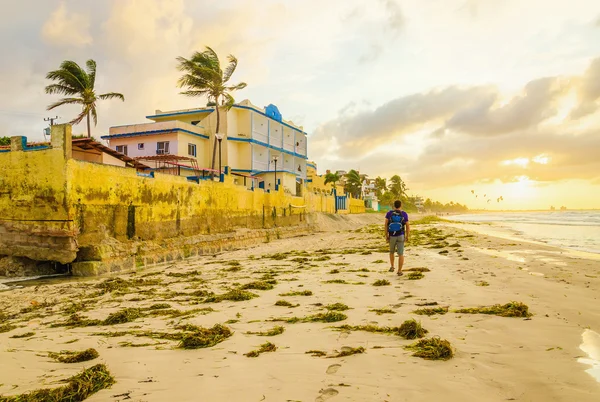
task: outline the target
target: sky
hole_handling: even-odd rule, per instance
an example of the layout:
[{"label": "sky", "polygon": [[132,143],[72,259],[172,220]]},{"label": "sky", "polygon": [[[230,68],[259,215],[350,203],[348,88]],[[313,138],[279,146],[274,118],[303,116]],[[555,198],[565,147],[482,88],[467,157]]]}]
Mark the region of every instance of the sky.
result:
[{"label": "sky", "polygon": [[[278,0],[22,0],[5,3],[0,18],[0,136],[25,135],[31,140],[41,140],[45,117],[60,116],[59,124],[76,116],[77,109],[66,107],[49,112],[45,108],[60,97],[44,94],[46,72],[56,69],[63,60],[73,60],[82,65],[90,58],[98,62],[97,92],[123,92],[126,101],[110,100],[98,104],[99,121],[92,134],[99,138],[111,126],[144,122],[156,109],[170,110],[203,106],[207,101],[179,95],[176,56],[187,57],[209,45],[223,57],[233,53],[240,61],[232,82],[247,82],[248,88],[233,94],[238,101],[249,99],[257,106],[277,105],[284,118],[304,127],[309,134],[309,158],[317,162],[319,171],[357,169],[371,177],[401,175],[411,194],[440,201],[465,203],[472,209],[545,209],[564,206],[570,209],[600,208],[600,3],[596,0]],[[74,132],[85,132],[84,124],[74,127]]]}]

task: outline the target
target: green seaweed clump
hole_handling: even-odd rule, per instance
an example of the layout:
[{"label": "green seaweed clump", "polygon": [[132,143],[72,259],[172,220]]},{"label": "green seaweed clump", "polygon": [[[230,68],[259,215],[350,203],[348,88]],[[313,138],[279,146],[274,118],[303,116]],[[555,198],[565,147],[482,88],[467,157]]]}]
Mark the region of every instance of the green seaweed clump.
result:
[{"label": "green seaweed clump", "polygon": [[153,305],[148,308],[150,310],[168,309],[172,308],[171,307],[171,305],[167,303],[158,303]]},{"label": "green seaweed clump", "polygon": [[275,304],[275,306],[282,306],[287,307],[294,308],[299,306],[299,304],[295,304],[295,305],[288,301],[284,300],[278,300]]},{"label": "green seaweed clump", "polygon": [[334,311],[329,311],[326,313],[321,313],[301,318],[297,317],[283,318],[276,318],[271,321],[284,321],[289,323],[306,322],[334,322],[341,321],[347,319],[346,315],[342,313]]},{"label": "green seaweed clump", "polygon": [[59,362],[66,363],[77,363],[91,360],[95,359],[99,357],[99,353],[93,348],[88,349],[80,352],[70,351],[62,351],[59,353],[49,353],[47,356]]},{"label": "green seaweed clump", "polygon": [[191,333],[184,334],[178,347],[184,349],[194,349],[211,347],[219,343],[232,336],[233,332],[227,327],[220,324],[215,324],[212,328],[208,329],[191,325],[185,326],[185,329],[192,330]]},{"label": "green seaweed clump", "polygon": [[400,326],[398,333],[401,336],[406,339],[415,339],[424,337],[429,331],[425,329],[421,326],[421,323],[413,319],[407,320]]},{"label": "green seaweed clump", "polygon": [[302,291],[294,291],[286,293],[279,294],[279,296],[284,296],[282,297],[289,296],[312,296],[313,294],[313,292],[309,290],[306,290]]},{"label": "green seaweed clump", "polygon": [[476,282],[476,286],[485,287],[490,286],[490,284],[486,281],[479,281],[481,282]]},{"label": "green seaweed clump", "polygon": [[117,312],[109,314],[109,316],[101,323],[104,325],[112,325],[125,323],[133,321],[142,316],[141,310],[137,308],[126,308]]},{"label": "green seaweed clump", "polygon": [[310,354],[314,357],[319,357],[326,356],[327,354],[326,352],[318,350],[310,350],[304,353],[306,354]]},{"label": "green seaweed clump", "polygon": [[267,331],[259,332],[252,332],[250,331],[246,332],[246,334],[262,336],[275,336],[281,334],[286,330],[283,326],[276,326]]},{"label": "green seaweed clump", "polygon": [[348,282],[342,279],[331,279],[333,280],[329,280],[323,281],[323,283],[334,284],[347,284]]},{"label": "green seaweed clump", "polygon": [[35,332],[26,332],[26,333],[15,335],[10,336],[10,338],[13,338],[17,339],[22,338],[27,338],[31,337],[35,335]]},{"label": "green seaweed clump", "polygon": [[381,280],[377,280],[371,285],[376,286],[386,286],[390,285],[390,283],[389,281],[384,279],[379,279]]},{"label": "green seaweed clump", "polygon": [[422,339],[415,343],[405,347],[406,349],[414,351],[413,356],[423,358],[429,360],[448,360],[453,357],[454,353],[450,343],[446,340],[441,339],[437,337]]},{"label": "green seaweed clump", "polygon": [[497,304],[492,306],[473,308],[466,308],[453,311],[456,313],[475,314],[482,314],[495,315],[503,317],[522,317],[527,318],[533,315],[528,311],[528,306],[520,302],[515,302],[513,301],[503,305]]},{"label": "green seaweed clump", "polygon": [[415,267],[417,268],[404,269],[405,272],[428,272],[432,271],[428,268],[424,267]]},{"label": "green seaweed clump", "polygon": [[251,300],[259,295],[239,289],[235,289],[220,295],[211,295],[207,297],[204,301],[206,303],[212,303],[210,302],[218,303],[225,300],[234,301],[242,301]]},{"label": "green seaweed clump", "polygon": [[93,394],[103,389],[108,388],[116,382],[104,364],[99,364],[86,369],[81,373],[66,380],[67,384],[61,387],[55,388],[34,390],[34,391],[24,394],[6,397],[0,397],[0,401],[5,402],[76,402],[83,401]]},{"label": "green seaweed clump", "polygon": [[429,316],[438,314],[442,315],[447,313],[448,311],[448,307],[434,307],[432,308],[423,308],[415,310],[411,313],[419,315],[425,315]]},{"label": "green seaweed clump", "polygon": [[12,331],[12,330],[17,328],[16,326],[9,324],[3,324],[5,325],[0,325],[0,333],[4,333],[7,332]]},{"label": "green seaweed clump", "polygon": [[246,289],[266,290],[270,290],[274,288],[274,284],[266,281],[254,281],[256,282],[251,282],[246,284],[241,287],[241,289],[248,290]]},{"label": "green seaweed clump", "polygon": [[258,350],[254,350],[245,354],[244,355],[248,357],[258,357],[261,353],[272,352],[276,351],[277,347],[273,344],[271,342],[267,342],[263,344],[262,344]]},{"label": "green seaweed clump", "polygon": [[423,278],[425,276],[421,273],[423,272],[416,271],[418,272],[409,272],[407,276],[407,279],[410,280],[419,280]]},{"label": "green seaweed clump", "polygon": [[340,352],[335,355],[327,357],[330,358],[336,358],[348,356],[356,354],[361,354],[365,352],[365,351],[364,347],[359,347],[355,348],[351,347],[344,347]]},{"label": "green seaweed clump", "polygon": [[344,311],[350,309],[350,307],[342,303],[335,303],[333,304],[332,304],[325,306],[326,309],[332,311]]}]

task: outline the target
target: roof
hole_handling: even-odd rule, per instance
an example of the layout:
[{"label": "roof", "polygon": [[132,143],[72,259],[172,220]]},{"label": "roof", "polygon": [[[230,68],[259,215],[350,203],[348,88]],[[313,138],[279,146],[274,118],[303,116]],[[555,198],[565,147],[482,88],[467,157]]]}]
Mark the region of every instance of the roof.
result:
[{"label": "roof", "polygon": [[164,154],[162,155],[157,155],[143,156],[135,157],[134,159],[138,160],[159,161],[192,161],[196,160],[195,158],[170,154]]},{"label": "roof", "polygon": [[110,155],[124,162],[129,167],[133,167],[137,169],[149,169],[149,166],[139,162],[135,159],[114,150],[96,141],[91,138],[78,138],[72,140],[72,146],[84,150],[96,150]]}]

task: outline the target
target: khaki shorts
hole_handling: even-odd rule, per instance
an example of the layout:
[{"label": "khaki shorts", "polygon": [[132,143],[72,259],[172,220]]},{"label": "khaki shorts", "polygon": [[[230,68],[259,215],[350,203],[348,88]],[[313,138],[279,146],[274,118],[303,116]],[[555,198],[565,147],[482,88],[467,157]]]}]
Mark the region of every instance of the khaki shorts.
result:
[{"label": "khaki shorts", "polygon": [[404,244],[405,238],[404,234],[399,236],[390,236],[389,247],[390,245],[390,254],[392,254],[396,251],[398,255],[402,256],[404,251]]}]

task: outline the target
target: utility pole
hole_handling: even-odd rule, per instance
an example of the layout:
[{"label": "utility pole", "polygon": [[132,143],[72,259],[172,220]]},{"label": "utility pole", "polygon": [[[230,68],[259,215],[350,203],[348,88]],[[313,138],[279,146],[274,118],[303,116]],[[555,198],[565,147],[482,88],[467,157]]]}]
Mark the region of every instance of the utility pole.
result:
[{"label": "utility pole", "polygon": [[45,128],[43,134],[44,134],[44,138],[46,141],[46,135],[50,135],[51,133],[51,128],[54,124],[54,121],[60,118],[57,116],[54,117],[52,118],[53,117],[44,118],[44,121],[49,121],[50,123],[50,128]]},{"label": "utility pole", "polygon": [[50,126],[53,126],[54,125],[54,121],[60,118],[57,116],[53,118],[50,117],[46,118],[44,118],[44,121],[48,121],[50,122]]}]

